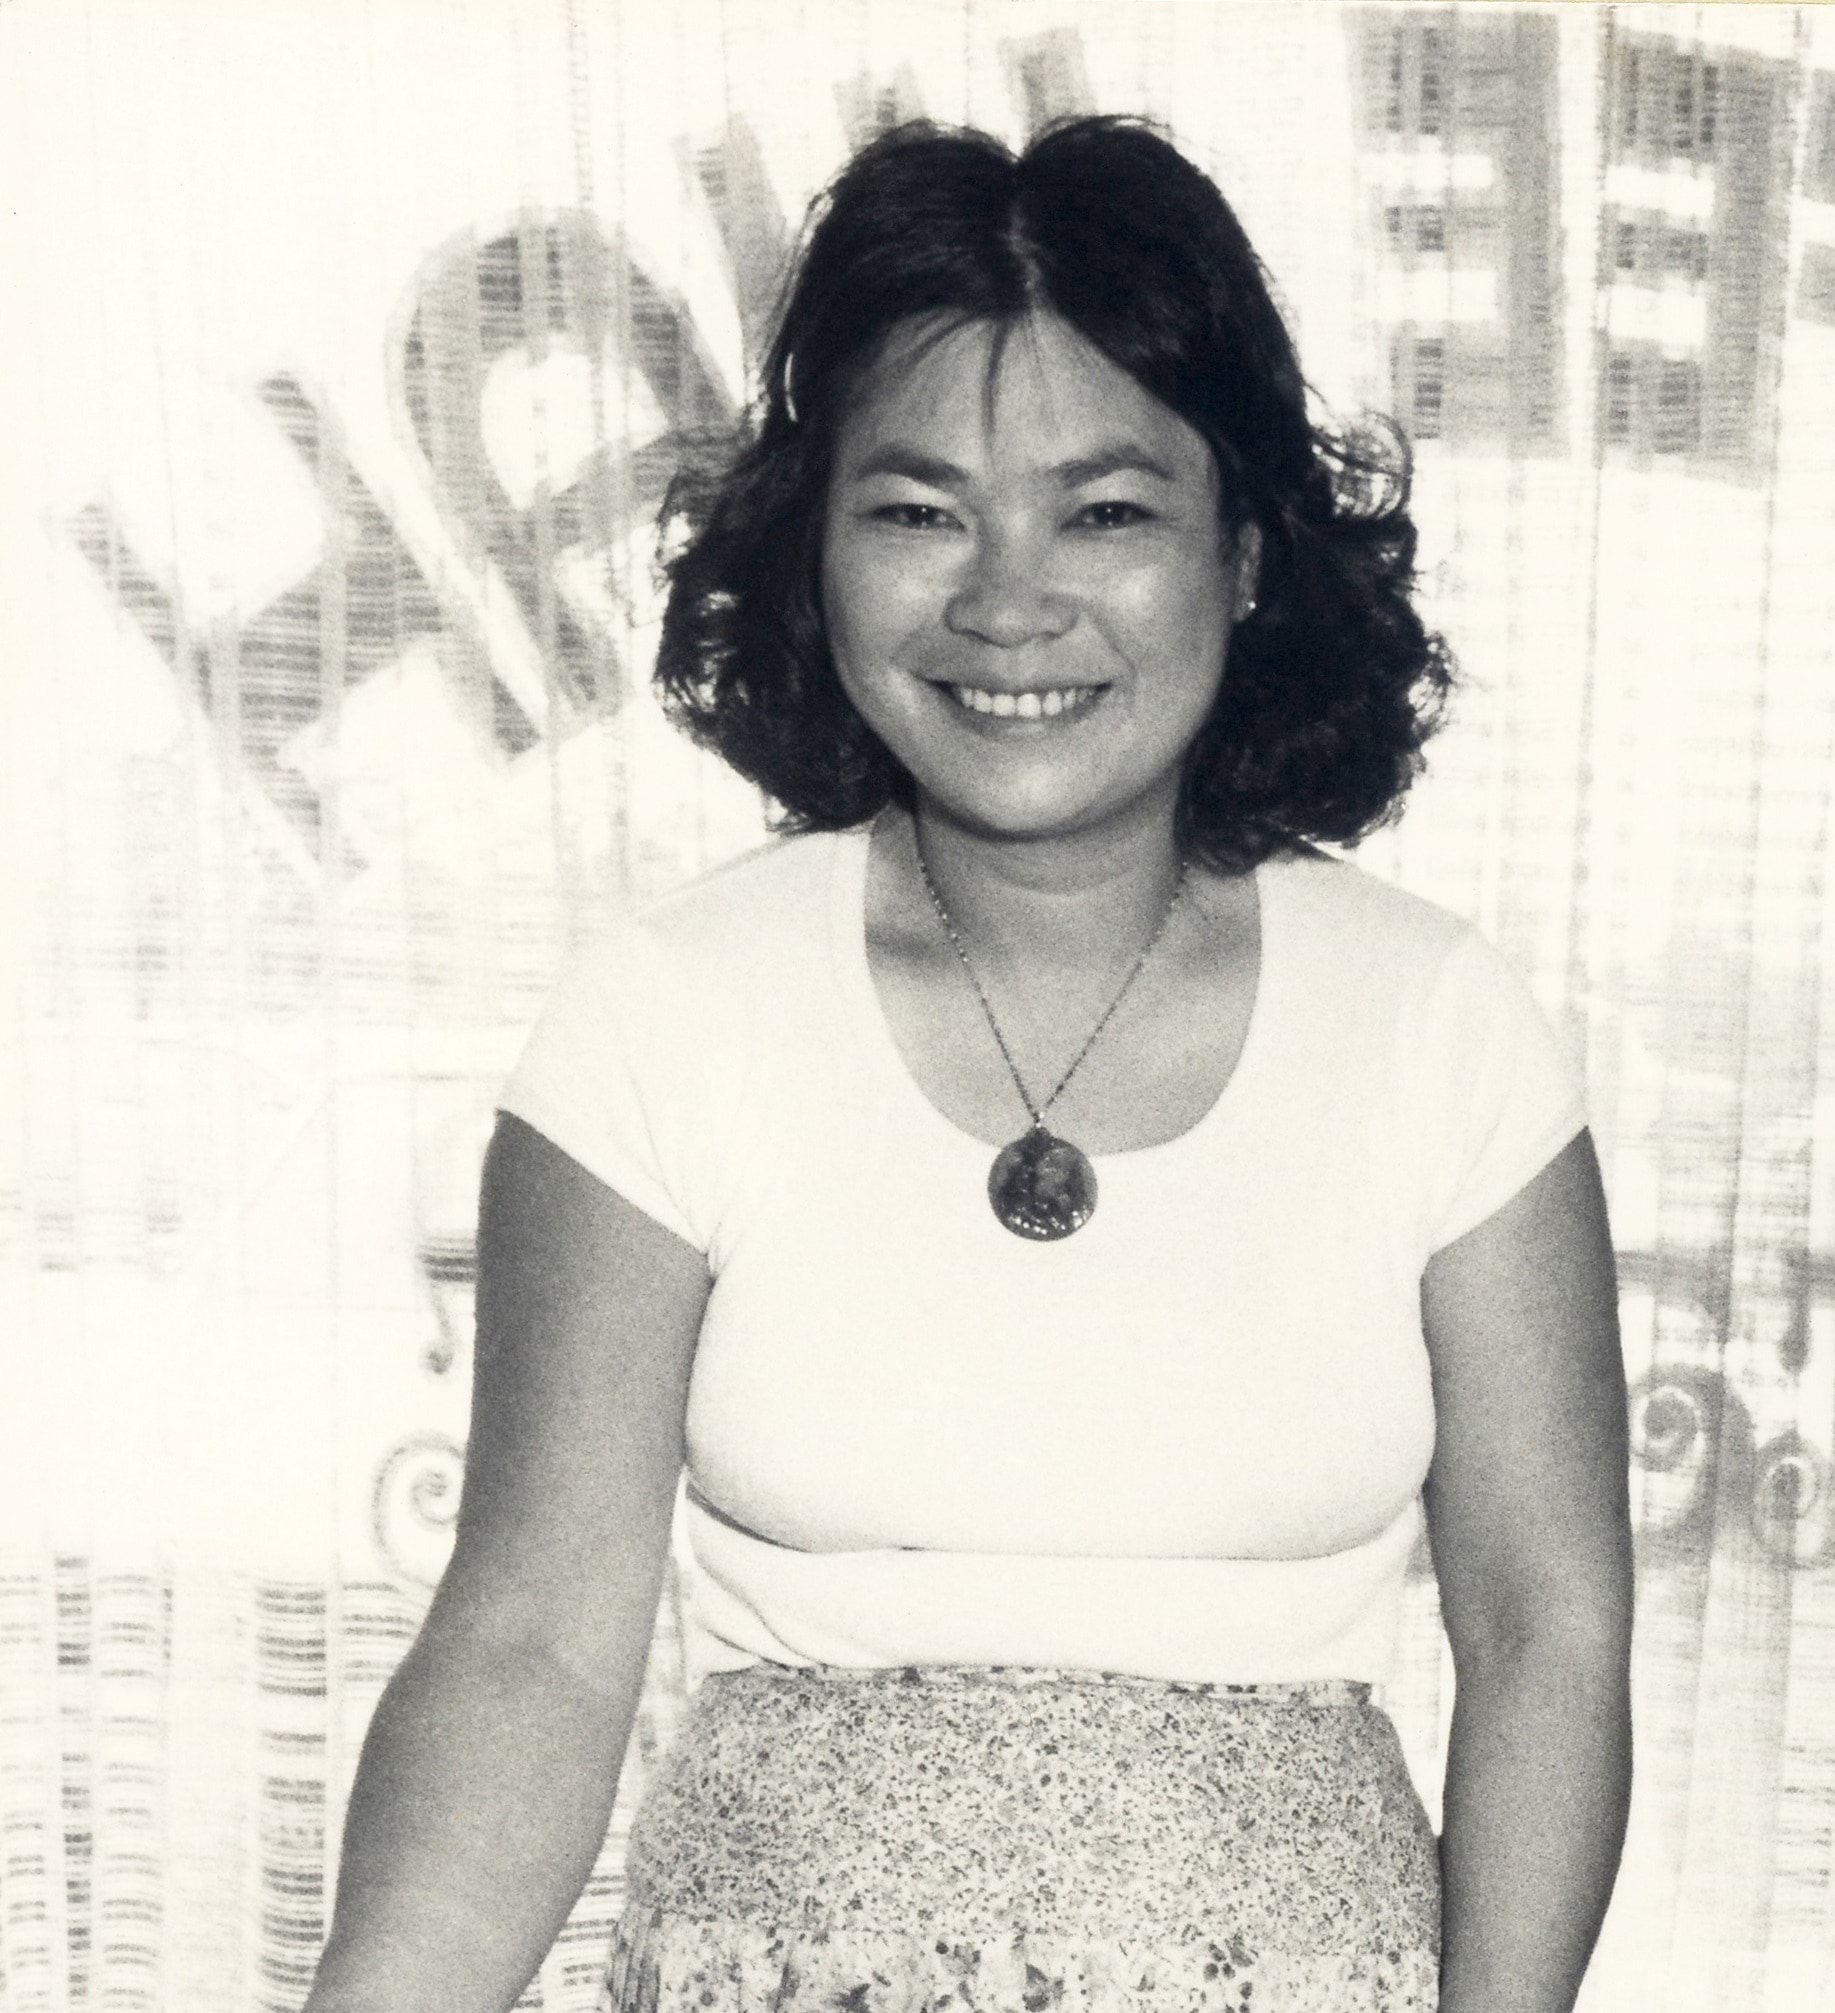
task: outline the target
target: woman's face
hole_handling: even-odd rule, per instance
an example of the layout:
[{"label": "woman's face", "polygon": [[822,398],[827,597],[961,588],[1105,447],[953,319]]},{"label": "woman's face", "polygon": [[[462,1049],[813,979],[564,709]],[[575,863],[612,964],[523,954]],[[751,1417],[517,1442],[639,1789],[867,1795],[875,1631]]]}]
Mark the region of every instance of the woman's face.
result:
[{"label": "woman's face", "polygon": [[991,377],[992,328],[974,323],[924,347],[922,329],[897,333],[862,384],[839,435],[824,527],[821,593],[831,649],[845,692],[935,806],[992,835],[1043,837],[1173,817],[1184,757],[1219,688],[1232,621],[1252,588],[1254,533],[1232,550],[1222,524],[1215,459],[1199,434],[1056,317],[1040,313],[1015,326]]}]

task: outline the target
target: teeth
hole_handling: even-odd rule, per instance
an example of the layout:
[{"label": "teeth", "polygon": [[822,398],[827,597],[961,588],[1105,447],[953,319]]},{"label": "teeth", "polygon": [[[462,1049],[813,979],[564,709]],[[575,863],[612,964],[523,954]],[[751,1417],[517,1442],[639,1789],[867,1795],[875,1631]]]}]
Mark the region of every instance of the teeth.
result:
[{"label": "teeth", "polygon": [[949,689],[958,702],[971,710],[997,717],[1016,717],[1028,719],[1057,716],[1085,705],[1102,688],[1093,686],[1020,692],[993,691],[966,685],[950,685]]}]

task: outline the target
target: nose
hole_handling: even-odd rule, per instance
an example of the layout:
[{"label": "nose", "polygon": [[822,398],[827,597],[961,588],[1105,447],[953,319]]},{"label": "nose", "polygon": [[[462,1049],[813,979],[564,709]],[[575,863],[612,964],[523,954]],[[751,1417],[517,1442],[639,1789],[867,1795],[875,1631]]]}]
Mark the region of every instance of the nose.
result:
[{"label": "nose", "polygon": [[1075,621],[1075,602],[1049,579],[1045,557],[1029,540],[991,533],[978,540],[944,610],[947,625],[954,633],[1008,649],[1064,635]]}]

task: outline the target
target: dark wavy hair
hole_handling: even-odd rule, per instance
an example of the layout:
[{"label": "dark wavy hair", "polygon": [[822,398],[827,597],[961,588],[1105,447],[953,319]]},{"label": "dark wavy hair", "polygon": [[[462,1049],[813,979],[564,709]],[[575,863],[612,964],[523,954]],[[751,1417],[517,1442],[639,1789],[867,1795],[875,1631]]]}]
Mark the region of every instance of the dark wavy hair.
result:
[{"label": "dark wavy hair", "polygon": [[1407,443],[1388,421],[1340,434],[1312,422],[1296,355],[1254,250],[1218,188],[1152,128],[1134,119],[1086,116],[1049,127],[1017,157],[993,136],[923,122],[899,127],[859,151],[821,198],[787,289],[755,410],[718,472],[678,476],[663,507],[668,589],[656,677],[670,717],[781,805],[780,829],[840,830],[912,796],[911,779],[845,697],[828,647],[818,585],[824,513],[835,444],[853,391],[894,330],[918,320],[1009,329],[1033,311],[1055,314],[1205,438],[1216,458],[1226,532],[1260,527],[1257,607],[1234,627],[1220,695],[1189,752],[1179,803],[1180,841],[1195,857],[1241,869],[1301,840],[1354,841],[1396,813],[1453,677],[1444,642],[1426,630],[1411,601],[1415,547]]}]

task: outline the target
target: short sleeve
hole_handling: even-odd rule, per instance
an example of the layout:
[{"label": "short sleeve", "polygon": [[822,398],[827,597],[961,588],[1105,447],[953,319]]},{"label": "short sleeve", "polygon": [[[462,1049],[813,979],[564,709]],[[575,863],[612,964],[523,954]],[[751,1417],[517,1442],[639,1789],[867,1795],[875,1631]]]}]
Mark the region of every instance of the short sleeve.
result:
[{"label": "short sleeve", "polygon": [[1587,1123],[1581,1085],[1523,978],[1498,951],[1472,930],[1449,951],[1410,1037],[1425,1116],[1423,1250],[1430,1255],[1478,1225],[1521,1190]]},{"label": "short sleeve", "polygon": [[605,931],[566,964],[498,1100],[498,1108],[523,1120],[650,1217],[705,1252],[709,1243],[694,1194],[695,1085],[682,1053],[682,1031],[663,961],[638,924],[627,922]]}]

